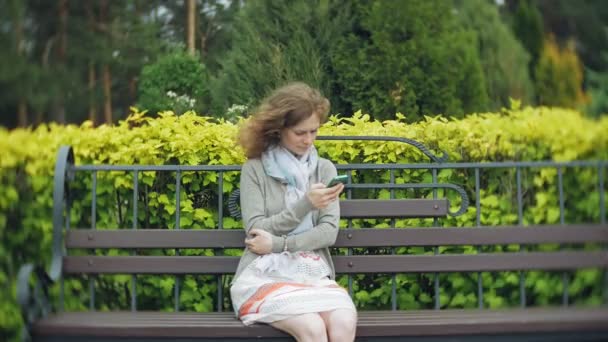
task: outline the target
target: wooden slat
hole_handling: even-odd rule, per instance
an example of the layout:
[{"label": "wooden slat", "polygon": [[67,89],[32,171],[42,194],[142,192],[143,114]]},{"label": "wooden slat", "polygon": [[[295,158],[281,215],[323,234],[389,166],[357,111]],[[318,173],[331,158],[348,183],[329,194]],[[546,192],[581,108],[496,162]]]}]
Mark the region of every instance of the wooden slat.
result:
[{"label": "wooden slat", "polygon": [[415,273],[452,272],[500,271],[515,270],[568,270],[586,268],[606,268],[608,264],[608,252],[574,252],[565,251],[561,252],[541,252],[459,255],[393,255],[339,256],[333,258],[337,273]]},{"label": "wooden slat", "polygon": [[234,273],[237,267],[240,257],[220,256],[207,257],[203,256],[69,256],[64,258],[63,263],[63,271],[68,274],[72,273],[113,274],[221,274]]},{"label": "wooden slat", "polygon": [[66,233],[65,242],[67,248],[244,248],[245,233],[242,229],[234,230],[216,230],[208,229],[186,230],[152,229],[139,229],[135,230],[129,229],[95,230],[87,229],[72,229]]},{"label": "wooden slat", "polygon": [[573,244],[590,242],[603,243],[608,242],[608,225],[589,225],[580,224],[567,226],[559,225],[549,225],[524,227],[520,226],[485,227],[437,228],[412,228],[378,229],[371,228],[361,229],[349,229],[340,231],[336,242],[335,247],[386,247],[409,246],[440,246],[463,245],[491,245],[514,244],[565,243]]},{"label": "wooden slat", "polygon": [[[604,243],[608,242],[608,225],[560,225],[527,227],[515,226],[467,228],[438,228],[354,229],[340,230],[335,247],[373,247],[477,245],[558,243],[580,243],[591,242]],[[244,230],[172,230],[163,229],[109,230],[73,229],[66,233],[65,242],[67,248],[244,248]]]},{"label": "wooden slat", "polygon": [[[506,253],[463,255],[377,255],[355,256],[333,256],[333,262],[338,273],[409,273],[497,271],[508,270],[565,270],[585,268],[606,268],[608,264],[608,252],[568,251],[551,252]],[[234,273],[240,257],[217,256],[213,257],[190,256],[69,256],[64,258],[64,273],[154,274],[219,274]]]},{"label": "wooden slat", "polygon": [[[460,310],[361,311],[358,314],[357,337],[384,336],[433,336],[495,334],[508,334],[528,332],[540,333],[577,331],[582,332],[608,332],[608,309],[604,308],[541,308],[484,310],[470,309]],[[220,313],[177,313],[155,312],[64,312],[49,316],[37,322],[33,327],[34,335],[91,336],[120,337],[118,336],[171,338],[224,337],[252,337],[265,338],[287,336],[268,325],[255,325],[247,327],[237,320],[232,312]]]},{"label": "wooden slat", "polygon": [[355,200],[340,200],[340,213],[342,218],[421,218],[444,217],[448,214],[448,199],[437,200],[427,199],[412,199],[390,200],[374,200],[359,199]]}]

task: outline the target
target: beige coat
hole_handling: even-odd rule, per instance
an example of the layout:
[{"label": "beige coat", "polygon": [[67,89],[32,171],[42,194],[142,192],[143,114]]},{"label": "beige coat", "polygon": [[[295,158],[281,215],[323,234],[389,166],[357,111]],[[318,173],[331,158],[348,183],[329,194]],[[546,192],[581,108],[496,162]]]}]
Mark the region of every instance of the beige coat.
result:
[{"label": "beige coat", "polygon": [[[285,207],[284,194],[287,187],[279,181],[266,175],[260,159],[250,159],[242,166],[240,189],[241,194],[240,199],[244,229],[248,231],[253,228],[261,229],[271,233],[273,242],[272,247],[272,252],[282,252],[284,243],[284,236],[297,227],[300,222],[309,211],[313,211],[313,221],[315,225],[311,230],[295,235],[286,237],[287,251],[315,251],[323,258],[332,271],[332,278],[335,278],[335,269],[328,248],[334,244],[338,233],[340,212],[339,201],[335,201],[326,208],[321,210],[316,210],[306,196],[301,199],[290,209]],[[319,158],[317,169],[310,177],[310,185],[318,182],[326,184],[337,174],[335,166],[327,159]],[[234,279],[237,279],[240,274],[258,255],[245,249],[238,266]]]}]

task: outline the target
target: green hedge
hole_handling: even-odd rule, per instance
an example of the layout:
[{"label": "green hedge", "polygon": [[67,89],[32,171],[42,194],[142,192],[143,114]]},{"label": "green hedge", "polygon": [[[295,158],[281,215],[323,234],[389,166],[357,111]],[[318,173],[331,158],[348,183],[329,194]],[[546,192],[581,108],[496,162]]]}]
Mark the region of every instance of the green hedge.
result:
[{"label": "green hedge", "polygon": [[[33,261],[48,264],[51,256],[52,178],[56,154],[60,145],[73,145],[77,164],[184,164],[235,165],[244,162],[243,152],[234,144],[238,125],[188,113],[178,117],[167,111],[154,120],[133,108],[132,116],[115,126],[92,127],[89,122],[79,126],[43,125],[34,129],[0,130],[0,235],[1,288],[0,331],[3,339],[14,340],[22,326],[15,298],[15,278],[20,264]],[[322,135],[380,135],[404,137],[421,141],[435,151],[446,150],[452,162],[474,162],[520,160],[608,160],[608,118],[593,122],[575,111],[556,108],[516,108],[498,113],[473,114],[459,120],[431,117],[410,125],[400,113],[395,121],[373,122],[367,114],[357,113],[351,118],[332,117],[321,130]],[[217,226],[218,175],[210,172],[182,172],[180,229],[213,228]],[[319,141],[317,145],[321,155],[337,163],[426,163],[427,158],[411,146],[395,143],[355,141]],[[175,224],[175,177],[174,173],[140,172],[138,201],[138,227],[173,228]],[[132,173],[99,172],[97,195],[97,227],[128,228],[132,226]],[[482,170],[480,203],[482,225],[514,224],[518,222],[513,169]],[[522,171],[524,190],[524,220],[526,224],[560,222],[556,169],[540,168]],[[565,169],[563,174],[566,202],[566,222],[599,222],[599,193],[596,168]],[[519,305],[519,278],[516,272],[482,273],[485,305],[490,308]],[[477,303],[477,274],[457,274],[440,275],[442,308],[475,307]],[[138,276],[138,309],[172,310],[175,278],[171,276]],[[433,307],[433,274],[396,276],[399,309]],[[198,276],[181,279],[181,311],[209,311],[215,307],[216,278]],[[561,299],[562,275],[548,272],[528,272],[526,277],[527,301],[530,305],[558,304]],[[390,282],[386,276],[356,276],[354,284],[356,305],[361,308],[390,308]],[[99,276],[96,280],[96,307],[101,310],[129,308],[130,276]],[[601,271],[585,270],[571,275],[569,293],[572,303],[594,305],[601,303]],[[472,170],[440,170],[438,180],[460,185],[467,189],[472,203],[464,215],[439,221],[444,226],[475,226],[474,176]],[[79,172],[71,188],[75,196],[70,219],[72,227],[91,227],[91,175]],[[88,308],[88,279],[77,277],[66,280],[66,307],[77,310]],[[408,170],[395,173],[396,183],[430,182],[430,170]],[[352,174],[356,182],[387,182],[389,172],[363,171]],[[226,172],[223,177],[224,198],[239,184],[238,172]],[[438,249],[442,253],[476,253],[476,246],[458,246]],[[397,226],[431,226],[432,220],[397,220]],[[389,221],[355,220],[354,227],[388,226]],[[431,191],[396,191],[398,197],[430,197]],[[387,189],[369,192],[356,192],[354,196],[384,198],[390,195]],[[396,253],[433,253],[432,248],[397,248]],[[482,249],[499,252],[518,250],[518,245],[486,247]],[[180,250],[181,255],[210,255],[212,250]],[[224,228],[240,229],[240,223],[227,216],[223,223]],[[440,196],[447,196],[455,207],[460,204],[455,193],[438,191]],[[139,254],[169,254],[175,252],[151,250]],[[385,253],[383,249],[365,250],[356,253]],[[108,250],[105,254],[116,255],[125,251]],[[555,249],[559,246],[540,246],[539,249]],[[227,254],[238,255],[241,251],[231,250]],[[53,288],[52,295],[58,296],[58,288]],[[346,286],[346,276],[338,280]],[[227,276],[223,285],[227,289],[229,280]],[[222,303],[229,310],[230,302]]]}]

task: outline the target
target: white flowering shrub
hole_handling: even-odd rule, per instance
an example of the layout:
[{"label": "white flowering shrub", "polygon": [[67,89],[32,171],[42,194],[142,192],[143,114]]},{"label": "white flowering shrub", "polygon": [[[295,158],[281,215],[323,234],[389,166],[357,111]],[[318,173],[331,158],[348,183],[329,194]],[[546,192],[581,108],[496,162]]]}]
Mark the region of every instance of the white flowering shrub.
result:
[{"label": "white flowering shrub", "polygon": [[179,115],[187,111],[194,110],[197,102],[196,99],[190,98],[187,94],[179,95],[173,91],[167,91],[166,95],[170,100],[170,108],[172,108],[174,112]]},{"label": "white flowering shrub", "polygon": [[229,121],[234,122],[238,121],[238,118],[247,116],[248,107],[247,105],[243,105],[233,104],[232,106],[228,108],[224,116],[225,119]]}]

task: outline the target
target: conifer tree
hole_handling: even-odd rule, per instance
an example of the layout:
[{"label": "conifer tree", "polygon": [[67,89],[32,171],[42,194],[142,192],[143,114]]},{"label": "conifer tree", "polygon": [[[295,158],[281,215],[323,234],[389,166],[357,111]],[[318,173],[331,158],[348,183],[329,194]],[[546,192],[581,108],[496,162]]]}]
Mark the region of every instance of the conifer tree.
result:
[{"label": "conifer tree", "polygon": [[339,1],[329,0],[289,0],[287,1],[257,1],[245,2],[244,6],[235,21],[231,50],[221,59],[220,67],[212,81],[212,93],[213,112],[222,113],[233,105],[247,105],[251,108],[273,88],[290,81],[302,81],[319,88],[334,101],[331,97],[333,82],[329,57],[335,41],[344,31],[349,29],[348,6]]},{"label": "conifer tree", "polygon": [[455,2],[462,25],[475,33],[477,40],[477,45],[486,83],[487,91],[490,101],[490,110],[496,110],[510,105],[510,98],[522,100],[524,103],[531,104],[534,98],[534,88],[527,67],[531,57],[516,38],[508,25],[502,21],[496,5],[485,0],[459,0]]},{"label": "conifer tree", "polygon": [[377,118],[392,118],[396,112],[401,112],[414,121],[426,114],[438,114],[457,115],[485,109],[487,105],[487,94],[474,35],[461,28],[456,20],[451,3],[441,0],[400,0],[381,2],[367,2],[355,8],[358,13],[358,25],[353,33],[340,41],[332,61],[341,90],[341,95],[349,106],[348,111],[364,110]]},{"label": "conifer tree", "polygon": [[583,104],[586,100],[586,96],[583,91],[582,87],[583,79],[583,70],[582,64],[571,43],[564,47],[559,47],[552,35],[546,41],[535,70],[536,76],[536,87],[540,104],[545,105],[575,108]]},{"label": "conifer tree", "polygon": [[516,10],[513,16],[512,25],[516,36],[531,55],[529,66],[532,76],[534,76],[533,72],[538,62],[544,43],[544,37],[543,20],[542,15],[536,6],[527,0],[519,0]]}]

